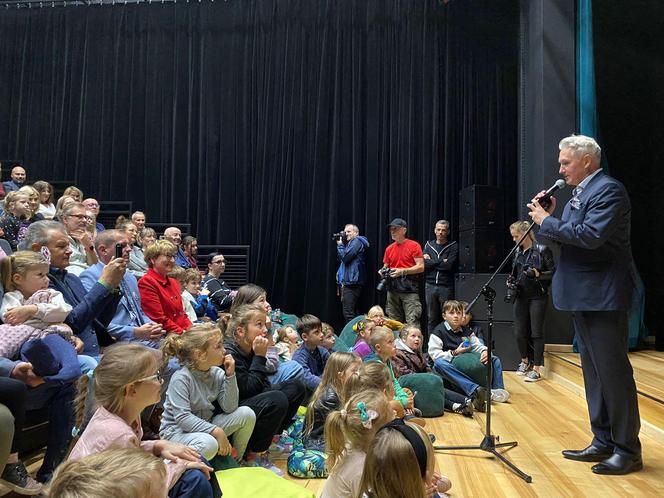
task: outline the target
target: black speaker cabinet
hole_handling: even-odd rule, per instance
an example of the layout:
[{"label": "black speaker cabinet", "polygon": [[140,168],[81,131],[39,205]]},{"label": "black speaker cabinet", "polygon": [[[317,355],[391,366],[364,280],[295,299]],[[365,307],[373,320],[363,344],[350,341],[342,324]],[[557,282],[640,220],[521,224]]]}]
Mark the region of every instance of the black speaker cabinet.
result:
[{"label": "black speaker cabinet", "polygon": [[488,272],[494,272],[506,254],[505,249],[505,240],[507,236],[507,232],[503,229],[475,229],[459,232],[459,272],[463,273]]},{"label": "black speaker cabinet", "polygon": [[497,187],[481,185],[472,185],[461,190],[459,204],[459,231],[481,228],[497,228],[504,229],[504,211],[503,194],[501,189]]},{"label": "black speaker cabinet", "polygon": [[[498,321],[494,321],[492,331],[494,347],[493,354],[501,359],[503,370],[512,371],[516,370],[521,360],[513,330],[513,322]],[[488,322],[484,321],[476,321],[476,324],[481,326],[483,331],[484,337],[486,340],[488,327]]]},{"label": "black speaker cabinet", "polygon": [[[471,302],[489,278],[492,274],[486,273],[474,274],[460,273],[456,275],[455,295],[456,299]],[[497,293],[494,303],[494,321],[513,321],[513,305],[504,302],[506,291],[505,283],[507,278],[507,274],[498,274],[491,284],[491,286]],[[486,302],[482,296],[472,309],[473,318],[480,321],[486,320]]]}]

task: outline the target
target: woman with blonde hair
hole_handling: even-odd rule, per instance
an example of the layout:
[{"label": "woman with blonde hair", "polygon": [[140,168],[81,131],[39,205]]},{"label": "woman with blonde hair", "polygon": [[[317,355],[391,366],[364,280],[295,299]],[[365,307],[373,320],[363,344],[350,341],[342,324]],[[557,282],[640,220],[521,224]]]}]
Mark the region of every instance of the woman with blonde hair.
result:
[{"label": "woman with blonde hair", "polygon": [[33,222],[38,221],[45,219],[43,215],[39,214],[40,204],[40,194],[33,186],[25,185],[17,191],[24,193],[28,196],[28,200],[30,208],[30,216],[23,222],[22,226],[26,227]]},{"label": "woman with blonde hair", "polygon": [[138,282],[142,308],[147,316],[157,323],[161,324],[164,330],[179,334],[193,326],[185,312],[179,283],[168,274],[175,268],[175,256],[178,248],[171,242],[167,240],[159,240],[145,249],[144,254],[145,261],[149,268],[147,272]]},{"label": "woman with blonde hair", "polygon": [[63,193],[63,197],[65,196],[69,196],[73,198],[76,202],[82,202],[84,198],[83,192],[77,187],[75,186],[70,186],[65,189]]},{"label": "woman with blonde hair", "polygon": [[[513,295],[515,325],[514,329],[518,348],[521,356],[521,361],[516,371],[517,375],[524,376],[524,382],[536,382],[540,380],[544,359],[544,323],[548,291],[555,269],[555,265],[551,249],[536,242],[532,230],[523,240],[514,255],[512,267],[507,284]],[[510,225],[510,233],[515,243],[519,241],[531,224],[527,221],[518,221]]]}]

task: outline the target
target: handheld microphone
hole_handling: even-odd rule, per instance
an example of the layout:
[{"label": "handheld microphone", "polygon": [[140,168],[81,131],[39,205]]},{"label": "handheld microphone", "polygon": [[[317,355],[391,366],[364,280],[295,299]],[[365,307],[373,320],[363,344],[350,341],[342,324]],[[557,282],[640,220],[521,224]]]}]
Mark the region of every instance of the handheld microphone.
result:
[{"label": "handheld microphone", "polygon": [[539,203],[545,210],[549,208],[551,204],[550,200],[552,195],[558,190],[565,187],[565,181],[562,179],[558,179],[553,186],[552,186],[538,199],[537,199]]}]

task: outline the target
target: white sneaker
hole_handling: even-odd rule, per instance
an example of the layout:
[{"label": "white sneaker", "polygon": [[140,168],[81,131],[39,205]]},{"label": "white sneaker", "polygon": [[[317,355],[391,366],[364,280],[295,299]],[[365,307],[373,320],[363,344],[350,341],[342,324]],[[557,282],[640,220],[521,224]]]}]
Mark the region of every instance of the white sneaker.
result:
[{"label": "white sneaker", "polygon": [[536,382],[540,380],[541,380],[541,375],[537,372],[535,370],[531,370],[531,371],[527,373],[524,379],[525,382]]},{"label": "white sneaker", "polygon": [[491,392],[491,399],[492,401],[501,403],[506,402],[509,398],[510,395],[508,391],[504,389],[492,389]]}]

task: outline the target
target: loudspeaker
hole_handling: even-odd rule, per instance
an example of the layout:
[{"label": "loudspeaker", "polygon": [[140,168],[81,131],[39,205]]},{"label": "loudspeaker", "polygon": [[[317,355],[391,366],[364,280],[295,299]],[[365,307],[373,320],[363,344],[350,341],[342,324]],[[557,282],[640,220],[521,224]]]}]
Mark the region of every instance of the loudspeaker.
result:
[{"label": "loudspeaker", "polygon": [[459,231],[481,228],[498,228],[503,229],[504,223],[504,217],[503,194],[501,189],[497,187],[482,185],[472,185],[465,188],[460,191],[459,209]]},{"label": "loudspeaker", "polygon": [[[494,320],[493,325],[492,332],[494,347],[493,354],[501,359],[502,366],[504,371],[515,371],[521,360],[517,345],[513,327],[513,322],[497,321]],[[481,326],[486,340],[488,328],[488,322],[484,321],[475,321],[475,324]]]},{"label": "loudspeaker", "polygon": [[459,232],[459,272],[463,273],[488,272],[490,273],[496,270],[501,261],[505,256],[505,240],[507,236],[507,232],[502,229],[475,229]]},{"label": "loudspeaker", "polygon": [[[475,274],[461,273],[456,275],[455,284],[455,293],[456,299],[470,302],[478,293],[482,287],[491,276],[489,273]],[[504,298],[506,294],[506,288],[505,284],[508,274],[498,274],[491,284],[491,286],[497,293],[494,303],[494,321],[513,321],[513,305],[504,302]],[[486,320],[486,303],[483,297],[480,298],[471,311],[474,319],[479,321]]]}]

